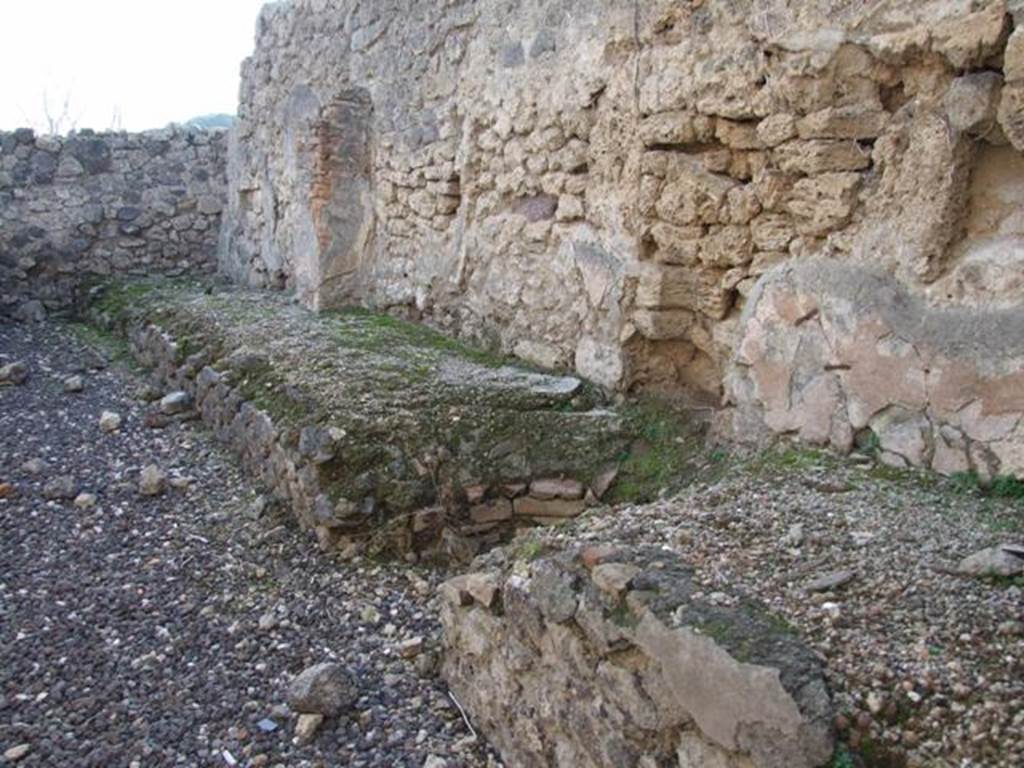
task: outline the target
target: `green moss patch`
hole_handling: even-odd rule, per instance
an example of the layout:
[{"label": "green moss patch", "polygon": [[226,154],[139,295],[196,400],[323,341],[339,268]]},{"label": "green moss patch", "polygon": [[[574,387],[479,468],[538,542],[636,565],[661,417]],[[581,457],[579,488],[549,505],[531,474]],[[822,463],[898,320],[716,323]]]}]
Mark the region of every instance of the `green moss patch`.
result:
[{"label": "green moss patch", "polygon": [[671,403],[652,400],[642,400],[623,406],[623,415],[630,433],[637,437],[627,451],[620,456],[620,473],[612,492],[612,499],[617,502],[654,500],[663,493],[678,490],[692,482],[700,471],[724,466],[724,456],[708,456],[705,452],[704,441],[697,426],[685,409]]}]

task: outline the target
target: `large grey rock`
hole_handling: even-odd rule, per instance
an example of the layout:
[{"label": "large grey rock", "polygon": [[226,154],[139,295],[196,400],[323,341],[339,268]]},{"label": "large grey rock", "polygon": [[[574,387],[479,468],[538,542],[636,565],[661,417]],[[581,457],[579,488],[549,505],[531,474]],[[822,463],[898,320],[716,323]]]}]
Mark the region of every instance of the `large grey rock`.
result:
[{"label": "large grey rock", "polygon": [[358,696],[357,690],[349,674],[341,664],[328,662],[311,666],[295,677],[289,686],[287,694],[288,703],[292,710],[304,714],[336,716],[353,704]]},{"label": "large grey rock", "polygon": [[295,733],[297,742],[301,745],[311,743],[315,738],[316,734],[323,722],[324,718],[324,714],[310,714],[307,713],[299,715],[296,724]]},{"label": "large grey rock", "polygon": [[169,415],[174,415],[182,413],[186,411],[191,407],[192,399],[190,395],[186,392],[178,390],[167,394],[160,401],[160,409],[162,413]]},{"label": "large grey rock", "polygon": [[31,745],[27,743],[23,743],[10,747],[3,752],[4,761],[12,764],[20,761],[31,752]]},{"label": "large grey rock", "polygon": [[959,572],[971,576],[994,576],[1009,577],[1024,574],[1024,545],[999,545],[981,550],[966,557],[959,563],[958,568]]},{"label": "large grey rock", "polygon": [[849,570],[840,570],[819,575],[805,585],[805,590],[812,593],[832,591],[844,586],[856,578],[856,572]]},{"label": "large grey rock", "polygon": [[33,299],[22,303],[15,311],[13,315],[15,319],[25,323],[41,323],[46,319],[47,315],[46,309],[41,301]]},{"label": "large grey rock", "polygon": [[111,433],[117,431],[120,427],[122,423],[122,418],[118,413],[110,411],[103,411],[100,416],[99,421],[99,426],[102,432]]},{"label": "large grey rock", "polygon": [[[663,550],[615,550],[591,558],[587,550],[566,552],[526,564],[505,564],[485,573],[456,577],[441,588],[445,651],[443,675],[464,706],[510,765],[570,765],[582,768],[609,768],[628,765],[677,765],[689,768],[812,768],[826,764],[832,753],[831,706],[821,663],[807,646],[757,606],[743,602],[731,609],[706,601],[688,570]],[[501,598],[481,601],[470,585],[485,578],[500,585]]]},{"label": "large grey rock", "polygon": [[944,106],[952,126],[955,130],[976,133],[991,131],[996,125],[996,114],[999,102],[999,95],[1002,79],[997,73],[991,72],[965,74],[953,81],[944,98]]},{"label": "large grey rock", "polygon": [[42,474],[48,470],[48,464],[40,458],[36,457],[28,460],[23,463],[21,467],[22,471],[32,475],[38,475]]}]

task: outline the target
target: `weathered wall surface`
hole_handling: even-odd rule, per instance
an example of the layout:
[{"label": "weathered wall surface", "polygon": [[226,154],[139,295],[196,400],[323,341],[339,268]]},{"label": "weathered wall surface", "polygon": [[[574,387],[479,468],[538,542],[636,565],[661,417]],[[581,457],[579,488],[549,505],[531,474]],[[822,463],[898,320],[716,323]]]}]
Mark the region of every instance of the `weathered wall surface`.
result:
[{"label": "weathered wall surface", "polygon": [[945,474],[971,471],[986,479],[1001,473],[1024,475],[1024,312],[996,307],[936,307],[909,293],[892,276],[833,261],[823,260],[775,268],[757,287],[744,318],[744,334],[728,386],[737,404],[733,426],[748,437],[767,432],[794,434],[803,440],[848,451],[857,440],[879,450],[882,460],[898,466],[927,466]]},{"label": "weathered wall surface", "polygon": [[255,55],[244,67],[240,119],[230,159],[231,197],[222,253],[228,270],[251,283],[294,287],[307,304],[318,307],[354,301],[407,309],[449,330],[482,338],[543,364],[571,366],[578,355],[588,375],[612,384],[621,378],[618,346],[625,265],[632,247],[615,222],[623,214],[615,205],[596,211],[587,220],[588,188],[617,182],[620,169],[600,169],[590,146],[604,82],[629,63],[625,57],[603,61],[609,37],[632,38],[633,13],[609,3],[551,3],[393,2],[278,3],[264,10]]},{"label": "weathered wall surface", "polygon": [[[221,245],[222,264],[234,276],[252,284],[292,288],[314,308],[356,302],[394,308],[547,365],[573,367],[594,381],[626,389],[684,390],[741,408],[736,434],[811,431],[759,417],[765,396],[754,386],[733,386],[754,361],[735,355],[751,332],[749,304],[758,280],[775,266],[831,257],[869,275],[890,274],[897,290],[938,309],[1019,313],[1024,290],[1019,202],[1024,198],[1024,32],[1016,30],[1019,4],[992,0],[899,3],[828,0],[796,4],[769,0],[622,3],[609,0],[543,2],[376,2],[294,0],[269,6],[261,16],[256,52],[244,67],[240,122],[231,142],[229,207]],[[898,390],[897,370],[874,364],[881,392]]]},{"label": "weathered wall surface", "polygon": [[225,195],[226,135],[216,132],[165,130],[134,134],[96,134],[84,131],[69,137],[35,136],[30,130],[0,133],[0,315],[11,314],[28,319],[47,311],[64,309],[72,303],[77,289],[86,278],[123,273],[177,273],[189,270],[209,272],[215,269],[217,236]]}]

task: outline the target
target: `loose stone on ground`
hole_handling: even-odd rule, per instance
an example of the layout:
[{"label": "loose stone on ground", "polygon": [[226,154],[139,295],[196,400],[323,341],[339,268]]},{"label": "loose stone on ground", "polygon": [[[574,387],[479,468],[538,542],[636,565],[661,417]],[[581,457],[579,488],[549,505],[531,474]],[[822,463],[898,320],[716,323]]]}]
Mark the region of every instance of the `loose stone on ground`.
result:
[{"label": "loose stone on ground", "polygon": [[118,414],[114,412],[105,410],[101,414],[99,420],[99,426],[101,430],[106,433],[111,433],[116,431],[120,428],[122,421],[122,417]]},{"label": "loose stone on ground", "polygon": [[0,366],[0,385],[19,385],[24,384],[28,377],[28,368],[25,363],[18,361]]}]

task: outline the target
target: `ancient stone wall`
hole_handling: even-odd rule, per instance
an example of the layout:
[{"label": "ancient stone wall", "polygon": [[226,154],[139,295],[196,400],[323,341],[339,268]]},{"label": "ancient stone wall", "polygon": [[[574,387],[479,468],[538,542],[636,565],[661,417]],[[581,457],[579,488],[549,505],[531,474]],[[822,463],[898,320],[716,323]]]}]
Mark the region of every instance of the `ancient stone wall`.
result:
[{"label": "ancient stone wall", "polygon": [[[748,310],[759,279],[774,268],[825,258],[840,260],[865,280],[888,274],[896,285],[892,296],[909,296],[939,310],[1020,312],[1023,232],[1018,211],[1024,172],[1024,33],[1016,29],[1020,4],[1003,0],[928,0],[914,3],[778,0],[622,3],[613,0],[563,0],[561,3],[296,1],[268,6],[260,19],[256,52],[244,67],[241,110],[230,153],[230,202],[220,252],[224,267],[239,279],[258,285],[294,288],[309,307],[356,303],[403,309],[413,316],[545,365],[573,367],[589,379],[623,389],[682,390],[740,410],[734,434],[788,433],[843,447],[853,439],[764,417],[766,396],[743,372],[759,362],[736,354],[751,332]],[[876,413],[846,419],[851,435],[892,404],[919,414],[938,429],[923,403],[884,402]],[[868,370],[882,392],[900,392],[899,372],[874,359]],[[1004,451],[995,471],[1024,469]],[[934,464],[932,448],[899,460]],[[1012,373],[1014,356],[987,361]],[[810,362],[786,385],[799,391]]]},{"label": "ancient stone wall", "polygon": [[722,608],[696,587],[692,574],[673,554],[660,549],[591,546],[534,559],[499,549],[476,561],[482,570],[455,578],[442,586],[442,621],[445,633],[444,677],[510,765],[585,768],[624,766],[691,768],[812,768],[826,764],[832,754],[831,704],[819,660],[779,621],[751,603]]},{"label": "ancient stone wall", "polygon": [[172,129],[135,134],[97,134],[85,131],[66,137],[36,136],[29,129],[0,134],[0,315],[9,314],[29,319],[49,311],[63,310],[73,302],[78,288],[91,278],[130,273],[179,273],[188,270],[211,272],[216,266],[215,251],[225,193],[226,138],[223,133]]}]

